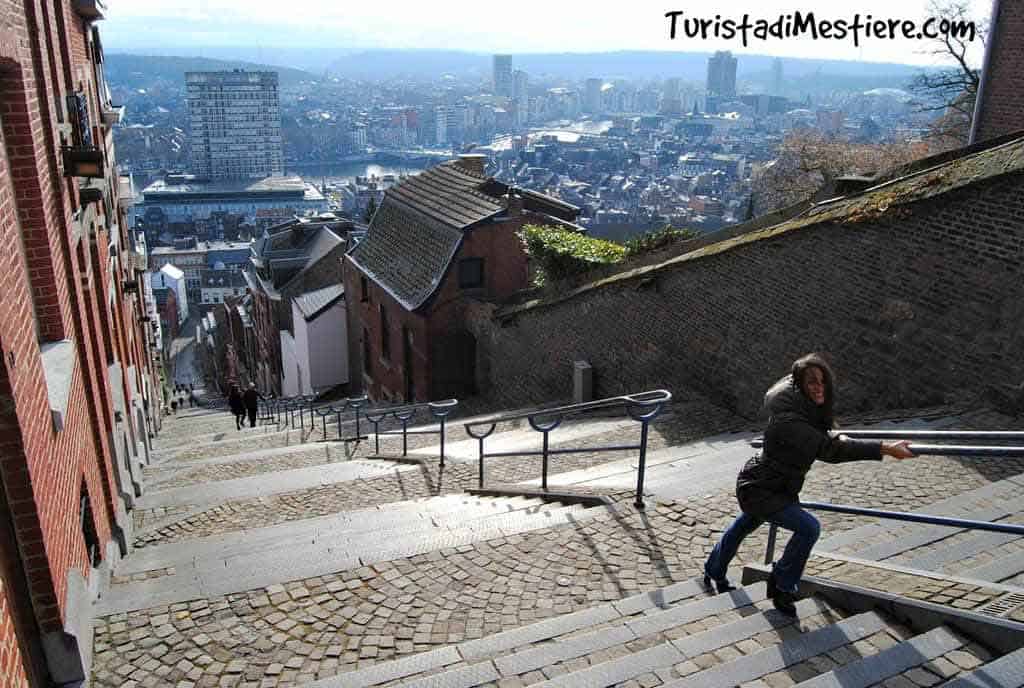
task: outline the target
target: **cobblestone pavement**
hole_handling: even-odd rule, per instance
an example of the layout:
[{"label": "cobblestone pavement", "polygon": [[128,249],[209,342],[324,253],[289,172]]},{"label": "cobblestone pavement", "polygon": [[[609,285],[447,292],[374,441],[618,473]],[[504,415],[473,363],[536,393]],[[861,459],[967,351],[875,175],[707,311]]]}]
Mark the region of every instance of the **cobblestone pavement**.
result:
[{"label": "cobblestone pavement", "polygon": [[813,555],[806,568],[806,574],[828,578],[832,581],[853,584],[857,586],[966,610],[976,610],[1007,594],[1003,589],[952,580],[945,578],[895,572],[882,567],[877,567],[861,562],[851,562],[825,556]]},{"label": "cobblestone pavement", "polygon": [[[607,513],[574,526],[548,529],[277,586],[101,619],[96,626],[97,656],[96,686],[173,685],[182,680],[201,685],[286,685],[514,627],[697,575],[716,538],[734,515],[735,499],[725,493],[680,503],[659,504],[640,514],[623,501]],[[897,463],[857,464],[857,469],[827,466],[810,474],[809,491],[828,489],[842,498],[847,488],[877,504],[887,502],[892,479],[918,477],[921,496],[903,495],[904,504],[912,509],[941,497],[989,482],[963,461],[921,458]],[[760,561],[765,547],[766,529],[760,529],[743,544],[736,564]],[[864,520],[822,513],[826,534],[859,526]]]},{"label": "cobblestone pavement", "polygon": [[167,490],[188,485],[240,478],[259,474],[345,461],[350,459],[344,444],[312,444],[307,451],[297,451],[286,455],[247,459],[222,463],[200,465],[193,468],[154,468],[143,475],[148,490]]},{"label": "cobblestone pavement", "polygon": [[[624,498],[591,520],[478,543],[274,586],[107,617],[95,620],[94,686],[288,686],[466,639],[476,638],[695,576],[720,533],[736,513],[735,499],[728,490],[680,502],[654,503],[639,513]],[[805,497],[874,506],[897,506],[907,511],[1024,471],[1024,461],[985,463],[946,457],[921,457],[910,461],[817,466],[807,481]],[[429,460],[422,468],[391,476],[221,506],[222,512],[197,519],[191,531],[183,527],[159,531],[152,543],[263,525],[369,505],[462,489],[475,481],[475,465],[449,465],[442,478]],[[762,559],[768,529],[759,529],[742,545],[734,567]],[[503,461],[495,476],[504,481],[535,477],[536,467],[527,461]],[[821,514],[825,536],[862,525],[871,520],[834,514]],[[173,509],[144,517],[143,521],[169,517]],[[1007,427],[1009,419],[989,418],[997,426]],[[986,417],[977,417],[975,426],[985,427]],[[669,431],[659,441],[675,443]]]}]

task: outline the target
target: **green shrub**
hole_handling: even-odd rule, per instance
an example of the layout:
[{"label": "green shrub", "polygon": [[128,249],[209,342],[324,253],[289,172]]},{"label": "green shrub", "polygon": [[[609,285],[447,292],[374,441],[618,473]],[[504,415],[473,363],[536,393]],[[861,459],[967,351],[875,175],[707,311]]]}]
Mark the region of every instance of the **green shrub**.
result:
[{"label": "green shrub", "polygon": [[625,247],[628,255],[631,256],[665,247],[672,244],[688,240],[696,237],[698,233],[689,229],[676,229],[666,225],[663,229],[648,232],[625,242]]},{"label": "green shrub", "polygon": [[538,268],[537,283],[542,284],[550,280],[559,280],[581,274],[596,266],[620,262],[626,255],[626,248],[616,243],[588,237],[584,234],[549,226],[524,225],[521,236],[528,253],[536,262]]}]

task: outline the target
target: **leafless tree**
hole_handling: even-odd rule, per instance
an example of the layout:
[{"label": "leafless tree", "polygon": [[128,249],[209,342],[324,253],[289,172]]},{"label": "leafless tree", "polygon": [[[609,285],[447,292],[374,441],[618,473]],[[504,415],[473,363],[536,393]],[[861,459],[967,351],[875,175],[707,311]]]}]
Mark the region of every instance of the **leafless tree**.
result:
[{"label": "leafless tree", "polygon": [[777,157],[761,174],[755,183],[751,214],[755,216],[794,204],[812,197],[821,191],[827,195],[838,177],[848,175],[872,176],[901,164],[928,155],[927,145],[918,143],[857,144],[829,137],[819,133],[806,130],[796,130],[788,135],[780,146]]},{"label": "leafless tree", "polygon": [[[920,112],[941,113],[934,121],[928,137],[936,148],[945,149],[967,144],[976,98],[980,83],[980,70],[973,67],[968,63],[967,54],[972,43],[967,36],[955,36],[948,32],[935,40],[925,52],[944,61],[952,60],[952,66],[920,73],[910,82],[910,90],[921,98]],[[987,18],[972,18],[968,0],[931,0],[928,7],[929,16],[954,22],[974,22],[976,28],[975,39],[984,43],[988,28]]]}]

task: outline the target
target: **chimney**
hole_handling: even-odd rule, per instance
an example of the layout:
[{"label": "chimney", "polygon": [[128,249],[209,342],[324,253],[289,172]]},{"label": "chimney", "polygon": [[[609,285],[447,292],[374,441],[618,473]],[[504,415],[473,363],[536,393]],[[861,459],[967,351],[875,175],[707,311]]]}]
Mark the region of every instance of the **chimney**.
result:
[{"label": "chimney", "polygon": [[523,214],[523,200],[521,196],[515,192],[515,190],[511,188],[506,196],[506,215],[509,217],[517,217]]},{"label": "chimney", "polygon": [[977,143],[1024,129],[1024,50],[1024,4],[1016,0],[994,0],[982,73],[972,126],[971,143]]},{"label": "chimney", "polygon": [[460,154],[456,160],[456,164],[464,169],[481,177],[485,176],[485,171],[486,156],[482,154]]}]

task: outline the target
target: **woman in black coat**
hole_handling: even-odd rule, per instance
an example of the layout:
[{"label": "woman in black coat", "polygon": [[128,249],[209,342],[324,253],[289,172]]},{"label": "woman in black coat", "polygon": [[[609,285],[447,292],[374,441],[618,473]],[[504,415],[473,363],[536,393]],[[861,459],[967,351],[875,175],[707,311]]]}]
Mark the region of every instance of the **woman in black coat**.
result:
[{"label": "woman in black coat", "polygon": [[727,568],[743,539],[766,521],[793,532],[782,556],[774,565],[768,581],[768,595],[778,610],[795,616],[794,598],[807,560],[820,533],[820,525],[816,518],[799,506],[799,495],[807,473],[816,459],[834,463],[862,460],[880,460],[884,454],[900,460],[913,457],[908,441],[886,442],[853,439],[828,433],[834,426],[834,376],[826,361],[818,354],[809,354],[794,362],[791,373],[775,383],[765,396],[765,408],[769,415],[762,452],[748,461],[738,475],[736,494],[742,512],[725,532],[705,564],[705,586],[711,587],[712,582],[719,593],[734,589],[727,577]]},{"label": "woman in black coat", "polygon": [[232,385],[228,399],[229,407],[236,420],[236,429],[241,430],[244,426],[244,419],[246,415],[246,409],[241,392],[237,385]]}]

